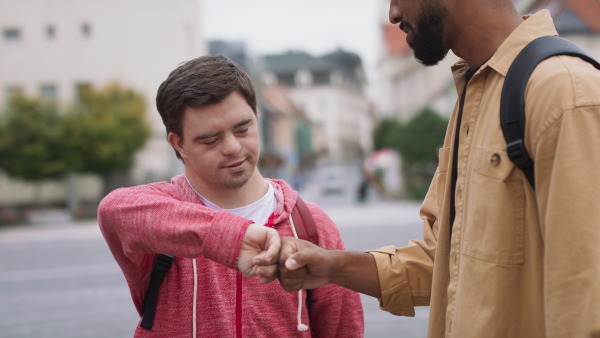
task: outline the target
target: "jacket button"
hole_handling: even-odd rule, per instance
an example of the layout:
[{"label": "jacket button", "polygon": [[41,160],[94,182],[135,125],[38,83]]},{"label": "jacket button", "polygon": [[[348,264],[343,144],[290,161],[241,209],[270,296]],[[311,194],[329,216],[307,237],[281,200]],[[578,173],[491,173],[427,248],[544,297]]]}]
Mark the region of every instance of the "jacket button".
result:
[{"label": "jacket button", "polygon": [[500,162],[501,158],[499,154],[495,153],[496,154],[493,154],[490,160],[490,162],[493,166],[497,166]]}]

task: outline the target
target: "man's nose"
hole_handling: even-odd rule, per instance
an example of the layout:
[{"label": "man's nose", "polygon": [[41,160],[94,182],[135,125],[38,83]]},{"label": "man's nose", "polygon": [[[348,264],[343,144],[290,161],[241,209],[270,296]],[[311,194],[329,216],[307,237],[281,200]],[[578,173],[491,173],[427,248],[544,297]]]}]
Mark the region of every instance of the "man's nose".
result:
[{"label": "man's nose", "polygon": [[402,15],[399,4],[399,0],[390,0],[389,17],[389,21],[393,24],[397,24],[401,22],[402,20]]},{"label": "man's nose", "polygon": [[224,140],[223,153],[226,155],[234,155],[238,154],[241,149],[241,144],[239,140],[233,135],[227,135]]}]

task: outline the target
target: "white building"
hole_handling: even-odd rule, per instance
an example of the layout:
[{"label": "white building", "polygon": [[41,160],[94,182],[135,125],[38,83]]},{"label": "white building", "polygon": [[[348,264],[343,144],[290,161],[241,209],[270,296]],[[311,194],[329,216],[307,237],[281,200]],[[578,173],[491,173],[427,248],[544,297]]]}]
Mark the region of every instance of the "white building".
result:
[{"label": "white building", "polygon": [[320,158],[321,162],[337,164],[350,164],[357,159],[358,154],[369,152],[372,147],[372,106],[364,92],[366,81],[360,58],[355,54],[340,50],[316,58],[303,52],[290,52],[278,55],[269,55],[265,57],[265,62],[269,72],[265,79],[266,83],[276,82],[287,87],[290,95],[296,105],[305,112],[313,125],[313,145]]},{"label": "white building", "polygon": [[[13,92],[57,98],[60,103],[68,103],[77,97],[78,88],[89,85],[101,87],[113,81],[117,81],[142,93],[147,98],[148,118],[152,125],[153,135],[144,150],[139,153],[132,177],[136,183],[152,180],[168,178],[181,169],[172,149],[165,140],[165,130],[155,106],[155,97],[159,85],[179,63],[206,53],[206,47],[200,29],[200,0],[0,0],[0,104]],[[27,185],[10,181],[3,176],[0,180],[0,203],[26,203],[30,197]],[[64,198],[65,188],[58,184],[45,189],[50,200]]]}]

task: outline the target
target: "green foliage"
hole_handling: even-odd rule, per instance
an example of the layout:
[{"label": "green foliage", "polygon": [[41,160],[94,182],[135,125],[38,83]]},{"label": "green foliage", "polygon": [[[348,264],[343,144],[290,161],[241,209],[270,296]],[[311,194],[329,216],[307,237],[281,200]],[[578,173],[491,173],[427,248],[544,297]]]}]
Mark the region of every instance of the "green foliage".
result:
[{"label": "green foliage", "polygon": [[63,174],[66,169],[66,162],[64,158],[64,148],[59,131],[60,117],[55,103],[22,96],[16,96],[9,99],[0,128],[0,168],[10,176],[25,180],[38,182],[42,180],[56,178]]},{"label": "green foliage", "polygon": [[401,132],[403,127],[401,122],[394,118],[382,118],[377,124],[373,132],[373,144],[375,150],[379,150],[385,148],[391,148],[396,149],[397,137]]},{"label": "green foliage", "polygon": [[404,165],[403,169],[407,184],[407,192],[409,197],[420,200],[424,198],[432,180],[437,164],[438,149],[443,145],[444,136],[447,128],[448,120],[442,117],[433,110],[427,107],[409,121],[405,127],[403,132],[399,138],[398,149],[404,160]]},{"label": "green foliage", "polygon": [[387,147],[395,149],[401,154],[403,161],[403,173],[407,188],[406,192],[409,198],[418,199],[424,198],[436,168],[438,150],[442,145],[447,126],[448,120],[436,113],[433,109],[426,107],[410,120],[404,124],[392,119],[382,119],[377,126],[374,133],[374,144],[376,149]]},{"label": "green foliage", "polygon": [[399,135],[397,145],[397,149],[402,155],[404,160],[409,163],[425,165],[437,162],[438,149],[442,146],[448,121],[435,112],[432,108],[427,107],[422,110],[408,122]]},{"label": "green foliage", "polygon": [[119,174],[126,178],[128,170],[133,166],[135,153],[142,148],[149,137],[151,130],[145,119],[145,101],[141,94],[115,83],[97,91],[90,88],[83,88],[79,101],[70,108],[68,112],[60,114],[56,104],[38,99],[21,96],[14,97],[9,101],[0,121],[0,168],[10,176],[28,181],[41,181],[47,179],[63,177],[67,172],[75,172],[98,174],[104,181],[104,192],[108,192],[112,181],[117,181]]},{"label": "green foliage", "polygon": [[144,98],[138,93],[130,89],[126,89],[115,83],[97,91],[91,89],[83,92],[78,103],[66,114],[61,130],[65,138],[69,165],[77,171],[105,175],[117,170],[129,169],[133,164],[135,153],[142,148],[150,135],[150,129],[145,119],[146,108]]}]

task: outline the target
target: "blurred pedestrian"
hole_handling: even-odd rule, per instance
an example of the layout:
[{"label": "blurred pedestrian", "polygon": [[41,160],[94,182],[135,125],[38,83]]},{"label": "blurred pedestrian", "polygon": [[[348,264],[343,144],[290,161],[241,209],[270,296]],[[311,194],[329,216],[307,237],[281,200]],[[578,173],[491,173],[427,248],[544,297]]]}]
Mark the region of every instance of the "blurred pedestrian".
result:
[{"label": "blurred pedestrian", "polygon": [[[98,213],[101,230],[128,283],[136,309],[145,316],[135,332],[135,337],[309,337],[316,332],[320,337],[363,337],[363,312],[360,297],[357,293],[336,285],[325,286],[310,293],[289,294],[276,284],[264,284],[274,278],[273,260],[277,259],[280,237],[295,236],[291,214],[299,196],[284,180],[264,179],[256,167],[260,150],[255,91],[248,76],[239,65],[222,56],[203,56],[185,63],[173,71],[158,89],[157,106],[167,130],[169,142],[185,165],[185,174],[174,177],[170,183],[163,182],[116,190],[103,199]],[[172,265],[160,287],[153,321],[147,326],[144,298],[158,254],[174,256]],[[329,249],[345,249],[338,228],[316,204],[308,203],[308,211],[315,221],[320,246]],[[260,280],[243,278],[261,275]]]},{"label": "blurred pedestrian", "polygon": [[501,91],[507,71],[520,50],[539,36],[557,35],[548,10],[521,17],[510,0],[473,1],[457,0],[391,0],[389,16],[407,35],[406,39],[416,58],[428,66],[435,65],[451,50],[462,59],[452,67],[459,96],[439,158],[439,165],[419,215],[424,221],[423,240],[412,240],[407,247],[388,246],[365,253],[325,250],[303,241],[283,238],[280,259],[280,280],[285,289],[291,291],[334,283],[379,298],[381,308],[396,315],[413,316],[415,306],[430,305],[429,337],[589,337],[600,330],[600,188],[600,176],[595,173],[600,166],[600,71],[578,58],[561,55],[544,60],[531,75],[526,94],[526,125],[525,146],[534,161],[534,185],[530,184],[524,173],[509,159],[499,117]]}]

